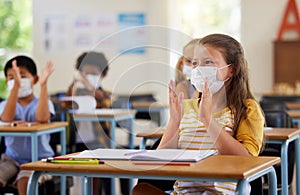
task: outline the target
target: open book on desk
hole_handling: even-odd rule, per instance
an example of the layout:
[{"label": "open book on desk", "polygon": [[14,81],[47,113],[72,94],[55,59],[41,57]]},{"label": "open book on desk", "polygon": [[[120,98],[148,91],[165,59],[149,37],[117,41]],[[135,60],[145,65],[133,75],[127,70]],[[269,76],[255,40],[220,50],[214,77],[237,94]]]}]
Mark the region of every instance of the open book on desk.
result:
[{"label": "open book on desk", "polygon": [[196,162],[201,160],[216,153],[217,151],[190,150],[178,149],[168,149],[146,150],[142,150],[122,149],[97,149],[93,150],[86,150],[72,157],[77,158],[97,158],[103,160],[130,160],[153,161],[164,161],[185,162]]}]

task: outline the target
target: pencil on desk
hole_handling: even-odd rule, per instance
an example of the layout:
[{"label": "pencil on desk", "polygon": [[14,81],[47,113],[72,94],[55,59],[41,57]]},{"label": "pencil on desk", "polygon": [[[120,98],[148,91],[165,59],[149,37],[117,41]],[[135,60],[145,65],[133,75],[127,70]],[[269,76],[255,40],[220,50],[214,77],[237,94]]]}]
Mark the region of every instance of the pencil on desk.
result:
[{"label": "pencil on desk", "polygon": [[75,159],[77,160],[73,159],[63,159],[65,160],[61,159],[59,160],[51,158],[52,159],[42,159],[42,162],[58,163],[63,164],[90,164],[88,165],[97,164],[104,164],[104,161],[103,161],[96,159]]}]

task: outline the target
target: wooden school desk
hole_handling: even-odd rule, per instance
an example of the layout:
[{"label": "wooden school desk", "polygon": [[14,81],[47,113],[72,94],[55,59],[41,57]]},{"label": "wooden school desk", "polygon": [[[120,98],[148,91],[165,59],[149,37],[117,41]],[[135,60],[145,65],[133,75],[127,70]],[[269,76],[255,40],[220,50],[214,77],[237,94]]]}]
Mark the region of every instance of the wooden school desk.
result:
[{"label": "wooden school desk", "polygon": [[170,165],[163,166],[161,165],[137,165],[132,162],[127,160],[117,161],[105,161],[105,164],[95,165],[65,164],[49,163],[41,162],[41,161],[24,164],[21,167],[22,170],[30,170],[34,171],[29,180],[27,191],[27,194],[35,194],[37,191],[38,178],[43,174],[79,176],[84,176],[86,179],[85,187],[83,189],[83,194],[87,195],[92,193],[92,182],[91,178],[96,177],[110,177],[133,178],[169,179],[180,179],[187,180],[208,181],[237,182],[237,190],[238,194],[243,195],[247,183],[268,173],[270,190],[271,194],[276,195],[277,182],[276,175],[273,165],[280,163],[280,157],[264,157],[242,156],[218,155],[214,155],[195,163],[192,163],[188,166],[181,166],[179,169],[178,166]]},{"label": "wooden school desk", "polygon": [[42,135],[50,134],[59,132],[60,133],[61,153],[61,154],[65,154],[66,152],[66,126],[69,124],[66,122],[53,122],[49,123],[38,123],[34,124],[34,123],[30,126],[26,125],[31,123],[26,123],[21,125],[13,126],[0,126],[0,137],[3,136],[26,136],[31,137],[31,145],[32,161],[37,161],[38,159],[38,137]]},{"label": "wooden school desk", "polygon": [[290,110],[300,110],[300,102],[285,102],[286,107]]},{"label": "wooden school desk", "polygon": [[[38,160],[38,137],[42,135],[50,134],[59,132],[60,134],[61,153],[62,155],[66,154],[66,126],[69,124],[66,122],[53,122],[49,123],[39,123],[33,124],[29,126],[26,124],[32,124],[30,123],[26,123],[21,125],[13,126],[0,126],[0,137],[3,136],[26,136],[31,137],[31,150],[32,160],[33,162]],[[66,190],[66,179],[63,175],[61,178],[61,192],[65,192]]]},{"label": "wooden school desk", "polygon": [[132,126],[129,128],[128,141],[128,147],[130,148],[134,148],[134,144],[133,141],[134,137],[133,128],[133,122],[135,118],[136,110],[120,109],[96,109],[96,110],[89,113],[73,113],[74,121],[85,121],[100,122],[104,122],[109,121],[110,123],[110,148],[116,148],[115,135],[116,124],[118,121],[127,120],[131,120],[130,125]]},{"label": "wooden school desk", "polygon": [[300,194],[300,153],[299,155],[300,149],[300,129],[296,128],[272,128],[272,129],[264,131],[267,140],[266,141],[267,143],[271,143],[280,144],[281,146],[281,174],[282,190],[282,194],[284,195],[288,195],[288,148],[290,143],[294,141],[295,143],[295,153],[296,175],[296,183],[297,193],[295,194]]},{"label": "wooden school desk", "polygon": [[[263,131],[265,132],[266,140],[267,143],[273,143],[280,144],[281,146],[281,172],[282,174],[280,180],[281,178],[282,186],[282,194],[288,194],[288,149],[290,142],[296,141],[295,142],[295,152],[296,174],[296,178],[297,194],[300,194],[300,129],[296,128],[265,128],[270,130],[268,130]],[[157,139],[161,138],[164,132],[165,128],[156,128],[158,129],[145,131],[138,134],[135,136],[143,138],[141,139],[140,149],[145,149],[147,140],[150,139]]]},{"label": "wooden school desk", "polygon": [[148,130],[141,132],[137,133],[136,136],[137,137],[141,138],[141,142],[139,147],[141,150],[146,148],[146,145],[148,140],[156,140],[162,137],[163,134],[166,128],[167,127],[159,127],[153,130]]},{"label": "wooden school desk", "polygon": [[159,119],[156,121],[159,127],[160,126],[166,125],[167,121],[168,110],[169,106],[165,104],[161,104],[157,102],[141,102],[135,101],[137,102],[132,102],[132,108],[138,111],[139,112],[152,114],[150,113],[158,113],[159,115]]},{"label": "wooden school desk", "polygon": [[293,122],[293,123],[297,123],[299,129],[300,127],[300,110],[292,110],[288,111],[289,110],[286,111],[288,115],[292,118]]}]

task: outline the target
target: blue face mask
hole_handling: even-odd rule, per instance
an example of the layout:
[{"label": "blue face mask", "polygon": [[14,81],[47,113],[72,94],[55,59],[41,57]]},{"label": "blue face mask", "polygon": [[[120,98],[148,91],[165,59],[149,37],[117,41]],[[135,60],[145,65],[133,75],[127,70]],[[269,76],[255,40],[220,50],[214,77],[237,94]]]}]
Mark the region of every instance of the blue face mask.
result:
[{"label": "blue face mask", "polygon": [[224,85],[224,82],[225,82],[230,78],[228,78],[224,81],[221,81],[217,79],[217,74],[220,69],[230,66],[232,64],[230,64],[219,68],[218,68],[215,66],[198,66],[192,70],[191,78],[191,82],[199,92],[202,92],[204,86],[205,80],[205,78],[207,78],[209,86],[209,88],[212,94],[214,94],[220,90]]}]

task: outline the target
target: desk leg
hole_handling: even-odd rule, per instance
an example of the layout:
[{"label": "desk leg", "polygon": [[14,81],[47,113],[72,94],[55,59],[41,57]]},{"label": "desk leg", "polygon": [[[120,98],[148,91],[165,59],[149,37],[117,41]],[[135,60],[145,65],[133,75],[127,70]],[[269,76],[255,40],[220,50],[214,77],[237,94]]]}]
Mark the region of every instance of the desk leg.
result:
[{"label": "desk leg", "polygon": [[61,149],[61,153],[62,155],[66,154],[66,127],[63,127],[60,133],[60,137]]},{"label": "desk leg", "polygon": [[269,194],[272,195],[277,195],[277,182],[276,173],[274,167],[270,167],[272,168],[270,172],[268,173],[269,185]]},{"label": "desk leg", "polygon": [[146,148],[146,146],[147,138],[143,137],[140,144],[140,148],[139,146],[140,150],[142,150]]},{"label": "desk leg", "polygon": [[[66,127],[63,127],[60,133],[60,137],[61,149],[61,153],[62,155],[66,154]],[[61,182],[60,186],[61,194],[65,194],[66,190],[66,176],[61,176]]]},{"label": "desk leg", "polygon": [[110,119],[110,126],[111,124],[110,129],[110,148],[115,149],[116,147],[115,140],[115,136],[116,122],[113,118],[111,121]]},{"label": "desk leg", "polygon": [[128,145],[130,149],[133,149],[134,147],[134,142],[133,144],[134,140],[134,135],[133,128],[134,124],[133,126],[134,120],[134,118],[131,118],[130,121],[129,133],[130,133],[129,137],[129,141]]},{"label": "desk leg", "polygon": [[33,133],[31,136],[31,142],[32,158],[32,162],[39,160],[38,159],[38,137],[36,133]]},{"label": "desk leg", "polygon": [[284,141],[281,146],[281,172],[282,182],[281,180],[282,194],[284,195],[288,195],[288,161],[287,157],[288,159],[287,153],[288,155],[288,143],[285,141]]},{"label": "desk leg", "polygon": [[296,165],[296,189],[297,193],[295,194],[300,194],[300,153],[299,155],[300,149],[300,134],[297,139],[295,141],[295,159],[296,163],[295,161]]},{"label": "desk leg", "polygon": [[245,191],[248,181],[247,179],[242,179],[244,180],[239,181],[237,187],[237,189],[236,189],[238,193],[236,194],[243,195],[245,194]]},{"label": "desk leg", "polygon": [[92,179],[94,178],[88,177],[82,177],[82,181],[83,185],[82,188],[83,186],[82,190],[83,188],[82,192],[83,190],[83,195],[91,195],[92,193]]},{"label": "desk leg", "polygon": [[253,181],[253,180],[263,176],[267,174],[269,181],[268,179],[269,189],[269,195],[277,195],[277,178],[275,170],[273,166],[270,167],[246,179],[240,180],[238,181],[236,191],[237,193],[235,194],[244,195],[246,192],[246,187],[249,182],[249,181]]},{"label": "desk leg", "polygon": [[43,172],[35,171],[34,170],[30,177],[27,185],[27,194],[38,194],[38,181],[39,177],[43,174]]}]

